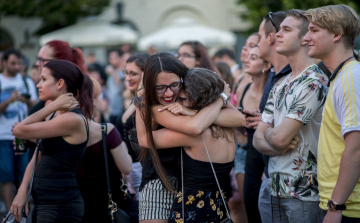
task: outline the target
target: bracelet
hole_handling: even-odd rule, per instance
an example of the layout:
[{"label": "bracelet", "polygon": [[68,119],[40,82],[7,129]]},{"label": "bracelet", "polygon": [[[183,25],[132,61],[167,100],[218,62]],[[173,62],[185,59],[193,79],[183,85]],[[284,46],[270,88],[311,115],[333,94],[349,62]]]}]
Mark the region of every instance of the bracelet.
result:
[{"label": "bracelet", "polygon": [[227,104],[227,101],[228,97],[227,96],[223,91],[220,95],[223,100],[223,104],[222,108],[225,108]]}]

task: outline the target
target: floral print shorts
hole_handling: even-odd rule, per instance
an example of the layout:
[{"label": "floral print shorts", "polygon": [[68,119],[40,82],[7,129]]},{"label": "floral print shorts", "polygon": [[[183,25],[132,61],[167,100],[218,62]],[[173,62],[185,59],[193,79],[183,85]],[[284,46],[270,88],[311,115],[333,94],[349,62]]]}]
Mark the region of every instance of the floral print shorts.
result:
[{"label": "floral print shorts", "polygon": [[[199,223],[199,222],[206,223],[219,223],[223,221],[228,218],[228,216],[221,196],[218,190],[208,191],[199,190],[191,189],[186,189],[184,192],[184,213],[185,217],[182,216],[182,191],[178,192],[173,204],[169,221],[169,223],[190,223],[194,222]],[[227,193],[223,192],[226,204],[227,206]]]}]

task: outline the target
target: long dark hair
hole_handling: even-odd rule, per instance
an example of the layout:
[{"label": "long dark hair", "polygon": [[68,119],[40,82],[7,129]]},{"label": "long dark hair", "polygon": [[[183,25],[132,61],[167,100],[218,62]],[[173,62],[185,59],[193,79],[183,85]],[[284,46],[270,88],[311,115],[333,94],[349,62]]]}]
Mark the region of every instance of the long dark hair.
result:
[{"label": "long dark hair", "polygon": [[137,53],[135,54],[134,54],[127,59],[126,63],[130,63],[135,62],[135,65],[141,69],[141,71],[143,71],[144,73],[146,63],[148,59],[151,56],[147,53]]},{"label": "long dark hair", "polygon": [[198,67],[203,68],[205,68],[213,71],[217,71],[206,49],[203,44],[202,44],[198,41],[186,41],[181,44],[179,48],[184,45],[186,45],[190,46],[193,50],[194,55],[195,53],[196,59],[199,63]]},{"label": "long dark hair", "polygon": [[93,84],[89,76],[83,74],[78,66],[73,63],[69,61],[65,60],[54,59],[45,64],[44,67],[50,69],[52,75],[56,81],[63,79],[66,85],[67,92],[72,93],[76,97],[79,102],[80,107],[85,117],[91,118],[93,111],[93,97],[92,99],[93,91]]},{"label": "long dark hair", "polygon": [[141,116],[144,121],[146,129],[147,137],[149,144],[149,149],[142,149],[140,153],[139,160],[144,163],[149,153],[150,153],[154,166],[160,178],[164,184],[166,188],[170,191],[174,191],[172,186],[169,181],[166,173],[161,163],[157,153],[155,143],[152,134],[153,128],[152,124],[153,118],[152,114],[151,107],[155,105],[160,104],[156,96],[155,85],[156,87],[156,76],[161,72],[165,72],[177,74],[180,78],[184,78],[188,70],[188,68],[180,61],[176,57],[169,53],[165,52],[159,52],[149,57],[145,66],[143,81],[144,90],[143,99],[143,107],[141,107]]}]

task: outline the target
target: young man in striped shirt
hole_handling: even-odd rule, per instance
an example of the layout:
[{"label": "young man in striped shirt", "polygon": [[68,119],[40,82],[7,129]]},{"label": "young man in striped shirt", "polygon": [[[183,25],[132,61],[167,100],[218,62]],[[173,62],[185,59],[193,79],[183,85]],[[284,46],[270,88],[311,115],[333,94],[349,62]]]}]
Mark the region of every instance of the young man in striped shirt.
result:
[{"label": "young man in striped shirt", "polygon": [[318,175],[320,202],[319,215],[320,222],[332,223],[347,222],[360,222],[360,117],[360,63],[353,58],[353,51],[355,39],[358,35],[360,30],[358,16],[354,9],[345,5],[331,5],[307,10],[305,14],[310,22],[308,29],[309,30],[304,39],[309,45],[309,51],[308,56],[321,59],[325,65],[333,73],[330,79],[330,87],[326,102],[324,107],[318,146]]}]

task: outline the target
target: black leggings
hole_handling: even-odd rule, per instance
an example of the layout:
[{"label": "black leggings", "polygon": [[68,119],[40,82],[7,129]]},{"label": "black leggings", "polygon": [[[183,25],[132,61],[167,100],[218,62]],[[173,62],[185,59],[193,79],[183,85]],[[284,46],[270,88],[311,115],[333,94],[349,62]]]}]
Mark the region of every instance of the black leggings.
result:
[{"label": "black leggings", "polygon": [[243,192],[244,196],[244,200],[248,221],[252,223],[261,223],[261,219],[258,207],[258,203],[259,193],[262,181],[261,179],[263,174],[264,168],[264,163],[262,158],[262,154],[255,149],[250,145],[247,150],[245,169],[244,190]]}]

